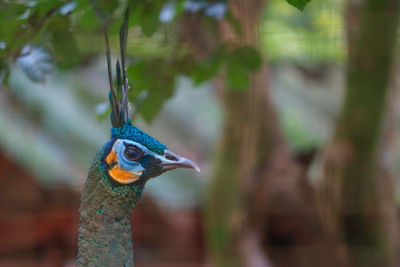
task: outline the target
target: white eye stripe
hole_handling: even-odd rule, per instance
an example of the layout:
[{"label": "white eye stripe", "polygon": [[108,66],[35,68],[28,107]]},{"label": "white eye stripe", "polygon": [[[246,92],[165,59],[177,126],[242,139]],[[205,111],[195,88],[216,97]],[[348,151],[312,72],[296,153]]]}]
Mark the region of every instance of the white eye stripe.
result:
[{"label": "white eye stripe", "polygon": [[164,160],[164,157],[150,150],[146,147],[134,141],[127,139],[119,139],[114,143],[113,148],[113,150],[117,152],[118,151],[123,150],[125,147],[124,142],[136,146],[143,151],[144,155],[148,155],[152,156],[161,160]]}]

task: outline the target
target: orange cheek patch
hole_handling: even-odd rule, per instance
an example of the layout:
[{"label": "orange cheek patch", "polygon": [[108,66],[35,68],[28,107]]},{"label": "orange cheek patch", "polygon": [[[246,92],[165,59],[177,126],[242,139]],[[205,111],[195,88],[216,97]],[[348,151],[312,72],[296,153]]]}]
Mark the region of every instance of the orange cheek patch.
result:
[{"label": "orange cheek patch", "polygon": [[110,169],[113,164],[115,164],[108,172],[111,177],[116,181],[119,183],[123,184],[127,184],[132,183],[139,179],[139,178],[142,174],[142,171],[129,172],[120,168],[119,167],[117,163],[118,163],[118,158],[115,152],[116,151],[112,151],[106,156],[105,160],[108,165]]},{"label": "orange cheek patch", "polygon": [[105,160],[106,161],[108,165],[110,165],[114,162],[117,162],[118,160],[117,156],[115,152],[115,151],[112,150],[107,156]]},{"label": "orange cheek patch", "polygon": [[142,171],[137,171],[134,173],[122,169],[121,170],[117,164],[114,168],[108,171],[109,175],[116,181],[122,184],[127,184],[132,183],[137,180],[138,180],[140,176],[142,173]]}]

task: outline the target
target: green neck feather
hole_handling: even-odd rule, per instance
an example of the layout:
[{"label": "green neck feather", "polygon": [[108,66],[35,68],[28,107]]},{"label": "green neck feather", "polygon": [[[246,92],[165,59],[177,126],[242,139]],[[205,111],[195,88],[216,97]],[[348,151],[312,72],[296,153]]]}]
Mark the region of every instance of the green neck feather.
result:
[{"label": "green neck feather", "polygon": [[82,196],[80,211],[80,224],[78,240],[78,266],[133,266],[133,257],[131,227],[130,222],[131,213],[143,190],[143,185],[116,185],[109,179],[106,173],[106,167],[102,160],[105,153],[105,147],[98,152],[89,172]]}]

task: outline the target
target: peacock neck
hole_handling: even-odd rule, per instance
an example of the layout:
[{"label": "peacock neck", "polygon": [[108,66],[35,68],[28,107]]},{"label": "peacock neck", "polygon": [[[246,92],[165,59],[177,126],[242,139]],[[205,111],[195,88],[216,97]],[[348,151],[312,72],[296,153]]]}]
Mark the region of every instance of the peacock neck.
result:
[{"label": "peacock neck", "polygon": [[99,214],[92,217],[88,215],[94,212],[90,210],[81,212],[81,216],[78,240],[78,245],[79,249],[78,256],[78,266],[133,266],[133,257],[132,238],[130,220],[130,216],[120,213],[108,212],[107,208],[103,207],[102,211],[94,211],[97,212],[103,212],[103,217]]},{"label": "peacock neck", "polygon": [[[131,226],[130,221],[132,210],[143,192],[143,185],[133,185],[119,186],[112,183],[105,173],[105,167],[100,160],[95,160],[91,168],[83,191],[80,210],[80,225],[78,237],[78,255],[77,266],[133,266],[133,256]],[[100,158],[101,154],[95,158]]]}]

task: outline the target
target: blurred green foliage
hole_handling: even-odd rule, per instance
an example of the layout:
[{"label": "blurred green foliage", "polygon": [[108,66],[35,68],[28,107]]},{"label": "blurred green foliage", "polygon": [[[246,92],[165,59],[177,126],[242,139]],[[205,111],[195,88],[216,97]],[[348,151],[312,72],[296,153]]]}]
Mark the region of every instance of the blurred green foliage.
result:
[{"label": "blurred green foliage", "polygon": [[345,42],[345,36],[343,16],[344,0],[331,1],[315,0],[302,12],[290,7],[284,1],[278,0],[271,0],[265,14],[264,25],[262,26],[263,36],[264,50],[270,62],[293,62],[307,66],[326,64],[343,62],[346,55]]},{"label": "blurred green foliage", "polygon": [[[206,59],[198,60],[192,55],[186,45],[180,42],[180,16],[185,12],[191,12],[202,16],[209,24],[214,25],[223,17],[229,21],[237,32],[241,33],[241,25],[226,8],[226,1],[215,2],[182,0],[172,1],[141,1],[137,0],[113,1],[100,0],[92,1],[85,0],[67,1],[21,1],[11,3],[3,0],[0,4],[0,19],[7,22],[0,25],[0,82],[7,84],[8,70],[20,58],[22,49],[28,45],[39,47],[48,54],[57,68],[64,70],[84,66],[105,52],[104,38],[100,25],[100,21],[93,7],[93,3],[104,15],[102,19],[108,24],[112,51],[115,56],[119,55],[118,34],[124,11],[129,4],[131,9],[129,38],[127,51],[129,56],[128,77],[134,90],[130,91],[129,98],[135,108],[134,115],[139,114],[147,121],[153,121],[167,100],[174,95],[178,77],[187,76],[194,85],[199,85],[219,74],[226,78],[229,88],[240,90],[246,89],[249,82],[249,74],[261,67],[263,55],[273,64],[293,63],[307,73],[325,66],[342,62],[345,56],[342,11],[342,0],[334,1],[314,0],[302,13],[281,0],[270,0],[265,14],[261,37],[264,44],[259,50],[251,47],[238,47],[228,43],[219,43]],[[292,141],[299,147],[314,145],[316,138],[306,138],[310,133],[299,128],[296,117],[291,112],[285,111],[282,116],[285,130]],[[45,80],[51,71],[36,69],[47,64],[48,57],[43,54],[35,57],[33,63],[22,68],[29,77],[31,72],[45,76],[38,80]],[[104,113],[101,118],[108,118],[109,109],[102,109]],[[297,4],[306,4],[306,0]]]},{"label": "blurred green foliage", "polygon": [[287,0],[288,3],[294,6],[300,10],[304,10],[305,6],[312,0]]},{"label": "blurred green foliage", "polygon": [[[215,2],[183,0],[175,1],[109,1],[101,0],[95,1],[77,0],[75,1],[20,1],[16,4],[5,1],[0,2],[0,20],[9,22],[0,26],[0,60],[3,71],[1,76],[6,77],[11,63],[25,55],[24,68],[30,78],[29,72],[39,75],[35,80],[43,82],[51,71],[37,70],[30,70],[30,68],[37,68],[43,64],[41,60],[51,57],[58,68],[65,69],[74,67],[85,62],[93,54],[105,51],[104,47],[97,47],[103,37],[100,27],[102,22],[108,25],[114,54],[119,51],[116,40],[124,11],[128,5],[131,10],[130,28],[135,35],[128,40],[128,53],[133,60],[128,69],[128,77],[135,89],[129,96],[130,101],[137,104],[137,112],[148,121],[153,120],[167,99],[173,95],[177,78],[183,75],[189,77],[198,85],[210,79],[222,71],[226,73],[229,86],[234,89],[244,89],[248,86],[250,73],[261,66],[261,55],[256,49],[249,47],[233,47],[228,44],[220,44],[209,58],[201,61],[196,59],[179,40],[179,17],[184,11],[201,14],[208,21],[216,21],[223,18],[226,12],[226,1]],[[152,49],[153,53],[143,54],[137,53],[136,48],[129,44],[134,36],[135,40],[150,38],[147,43],[155,42],[160,44]],[[22,55],[23,47],[30,46],[41,47],[41,51],[46,51],[50,55],[38,57],[25,48],[28,54]],[[235,20],[231,15],[228,20],[234,24]],[[96,45],[91,45],[92,36]],[[6,84],[8,79],[1,79]]]}]

